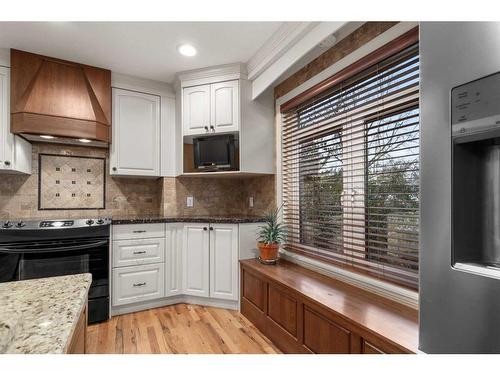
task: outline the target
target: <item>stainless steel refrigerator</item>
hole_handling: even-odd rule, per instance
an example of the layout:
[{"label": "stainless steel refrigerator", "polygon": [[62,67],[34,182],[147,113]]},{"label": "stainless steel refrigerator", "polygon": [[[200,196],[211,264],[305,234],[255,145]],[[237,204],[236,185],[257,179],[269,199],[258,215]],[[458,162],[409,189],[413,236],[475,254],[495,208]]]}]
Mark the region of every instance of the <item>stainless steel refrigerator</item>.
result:
[{"label": "stainless steel refrigerator", "polygon": [[429,353],[500,353],[500,23],[478,22],[422,22],[420,26],[421,98],[421,170],[420,273],[420,350]]}]

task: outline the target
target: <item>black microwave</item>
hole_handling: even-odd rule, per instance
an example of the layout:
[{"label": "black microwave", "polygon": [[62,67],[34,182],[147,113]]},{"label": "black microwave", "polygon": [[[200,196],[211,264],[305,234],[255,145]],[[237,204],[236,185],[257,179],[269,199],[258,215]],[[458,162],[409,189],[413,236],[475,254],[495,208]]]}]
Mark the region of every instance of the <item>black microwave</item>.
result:
[{"label": "black microwave", "polygon": [[234,135],[230,134],[226,135],[216,135],[194,138],[193,140],[194,160],[195,168],[201,170],[207,171],[226,170],[236,170],[235,159],[235,140]]}]

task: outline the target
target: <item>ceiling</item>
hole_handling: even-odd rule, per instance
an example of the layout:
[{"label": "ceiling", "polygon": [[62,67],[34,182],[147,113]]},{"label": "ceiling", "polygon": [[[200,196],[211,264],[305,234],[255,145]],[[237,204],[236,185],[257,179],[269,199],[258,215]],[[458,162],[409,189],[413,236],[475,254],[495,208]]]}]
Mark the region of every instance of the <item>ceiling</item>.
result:
[{"label": "ceiling", "polygon": [[[172,82],[177,72],[217,65],[238,62],[247,62],[264,43],[280,26],[283,22],[0,22],[0,48],[14,48],[109,69],[115,72],[166,82]],[[177,46],[183,43],[189,43],[195,46],[199,53],[193,57],[184,57],[177,52]]]}]

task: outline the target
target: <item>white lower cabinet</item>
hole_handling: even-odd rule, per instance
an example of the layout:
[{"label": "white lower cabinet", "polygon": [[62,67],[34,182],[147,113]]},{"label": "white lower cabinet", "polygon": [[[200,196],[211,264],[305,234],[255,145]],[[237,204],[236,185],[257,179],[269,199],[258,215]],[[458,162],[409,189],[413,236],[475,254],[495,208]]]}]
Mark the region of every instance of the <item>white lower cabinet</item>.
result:
[{"label": "white lower cabinet", "polygon": [[194,296],[209,297],[209,238],[208,223],[184,223],[183,246],[183,294]]},{"label": "white lower cabinet", "polygon": [[188,295],[230,300],[238,300],[238,224],[231,224],[188,223],[184,225],[183,248],[183,294]]},{"label": "white lower cabinet", "polygon": [[131,266],[155,263],[163,263],[165,254],[165,238],[153,238],[151,239],[125,240],[113,242],[113,267]]},{"label": "white lower cabinet", "polygon": [[157,238],[165,238],[165,224],[161,223],[151,223],[149,224],[133,224],[117,225],[113,227],[113,240],[129,240],[134,239]]},{"label": "white lower cabinet", "polygon": [[[146,224],[118,225],[113,227],[112,260],[113,269],[112,288],[112,302],[114,307],[121,307],[116,311],[122,311],[121,306],[145,301],[144,308],[149,308],[148,301],[158,306],[165,297],[184,296],[202,297],[207,299],[220,300],[229,301],[233,304],[238,301],[239,291],[239,224],[184,223],[169,223],[162,227],[165,224]],[[136,311],[142,309],[142,304],[131,306]]]},{"label": "white lower cabinet", "polygon": [[166,269],[165,282],[165,296],[174,296],[182,294],[182,280],[183,268],[182,255],[183,249],[182,245],[183,241],[183,233],[184,225],[181,223],[169,223],[166,227],[166,254],[165,265]]},{"label": "white lower cabinet", "polygon": [[116,307],[129,304],[159,299],[165,297],[165,249],[166,245],[165,230],[165,224],[161,223],[114,225],[112,229],[112,289],[112,305]]},{"label": "white lower cabinet", "polygon": [[118,268],[113,269],[113,291],[112,300],[113,306],[117,306],[160,298],[164,296],[164,263]]},{"label": "white lower cabinet", "polygon": [[238,300],[238,224],[214,224],[209,226],[210,246],[210,297],[214,298],[232,300]]}]

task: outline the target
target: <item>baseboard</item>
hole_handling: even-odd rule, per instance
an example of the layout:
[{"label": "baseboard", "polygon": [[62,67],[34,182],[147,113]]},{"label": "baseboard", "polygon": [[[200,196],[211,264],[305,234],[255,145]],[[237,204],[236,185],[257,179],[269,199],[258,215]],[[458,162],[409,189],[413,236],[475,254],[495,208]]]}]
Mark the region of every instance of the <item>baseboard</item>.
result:
[{"label": "baseboard", "polygon": [[145,302],[140,302],[122,306],[116,306],[111,308],[111,316],[115,316],[130,313],[166,306],[182,303],[192,304],[234,310],[239,310],[239,301],[231,301],[219,299],[201,297],[185,295],[180,295],[178,296],[168,297]]}]

